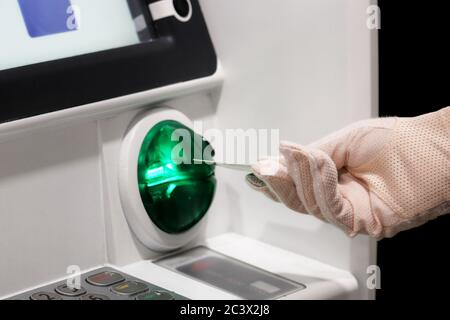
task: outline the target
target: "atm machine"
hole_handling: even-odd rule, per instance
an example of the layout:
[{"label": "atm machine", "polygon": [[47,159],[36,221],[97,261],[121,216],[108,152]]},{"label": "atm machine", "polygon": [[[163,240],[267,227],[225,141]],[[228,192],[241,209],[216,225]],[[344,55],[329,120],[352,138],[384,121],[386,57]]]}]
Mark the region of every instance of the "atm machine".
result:
[{"label": "atm machine", "polygon": [[281,139],[305,144],[354,121],[377,115],[377,41],[375,32],[367,28],[367,10],[372,1],[324,0],[162,0],[3,0],[0,4],[0,243],[0,297],[4,299],[45,300],[80,299],[84,300],[259,299],[373,299],[374,292],[367,283],[371,268],[376,262],[375,242],[361,235],[352,240],[335,228],[306,215],[294,213],[247,188],[245,174],[205,163],[185,166],[170,161],[170,151],[174,146],[173,134],[180,129],[190,133],[194,145],[221,151],[222,145],[202,137],[207,130],[224,134],[228,130],[278,130]]}]

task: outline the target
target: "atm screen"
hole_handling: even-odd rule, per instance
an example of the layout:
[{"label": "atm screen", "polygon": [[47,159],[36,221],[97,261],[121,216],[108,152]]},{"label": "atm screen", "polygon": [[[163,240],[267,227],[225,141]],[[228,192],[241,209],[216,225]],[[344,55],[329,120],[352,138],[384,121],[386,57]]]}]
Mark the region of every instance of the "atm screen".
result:
[{"label": "atm screen", "polygon": [[[0,0],[0,123],[13,121],[68,109],[213,75],[217,69],[217,57],[198,0],[184,0],[187,7],[177,6],[170,0],[153,1],[147,0]],[[66,116],[60,112],[56,117]],[[93,110],[91,105],[88,113]]]},{"label": "atm screen", "polygon": [[3,70],[48,61],[137,44],[142,40],[139,28],[146,25],[143,16],[136,13],[137,2],[133,0],[126,1],[122,0],[0,0],[0,70]]}]

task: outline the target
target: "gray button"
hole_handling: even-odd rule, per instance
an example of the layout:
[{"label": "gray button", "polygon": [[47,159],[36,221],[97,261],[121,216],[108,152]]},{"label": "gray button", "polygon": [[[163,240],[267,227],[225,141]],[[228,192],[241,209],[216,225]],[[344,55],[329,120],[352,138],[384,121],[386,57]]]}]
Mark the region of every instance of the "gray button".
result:
[{"label": "gray button", "polygon": [[129,296],[137,294],[144,292],[148,290],[148,286],[144,283],[136,281],[126,281],[128,282],[121,283],[114,286],[111,290],[116,294]]},{"label": "gray button", "polygon": [[152,292],[145,293],[141,295],[138,296],[136,300],[175,300],[175,299],[172,294],[168,293],[170,292],[160,291],[150,291]]},{"label": "gray button", "polygon": [[58,293],[65,296],[74,297],[80,296],[86,293],[86,291],[83,287],[77,288],[72,288],[67,285],[68,284],[64,284],[59,286],[54,290]]},{"label": "gray button", "polygon": [[62,297],[54,293],[48,292],[38,292],[31,295],[30,299],[33,300],[63,300]]},{"label": "gray button", "polygon": [[110,300],[110,298],[108,296],[100,294],[87,294],[80,297],[80,300],[100,301],[101,300]]},{"label": "gray button", "polygon": [[89,276],[86,280],[89,283],[95,286],[110,286],[116,284],[125,280],[125,279],[121,274],[114,272],[110,272],[106,271]]}]

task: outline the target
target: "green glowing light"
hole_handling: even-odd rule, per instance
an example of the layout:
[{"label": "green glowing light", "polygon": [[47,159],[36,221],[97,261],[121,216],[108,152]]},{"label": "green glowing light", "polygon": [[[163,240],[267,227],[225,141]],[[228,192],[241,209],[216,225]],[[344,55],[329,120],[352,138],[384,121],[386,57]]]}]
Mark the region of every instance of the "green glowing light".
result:
[{"label": "green glowing light", "polygon": [[177,186],[176,184],[172,183],[171,183],[168,188],[167,187],[166,194],[167,198],[170,198],[172,193],[175,189]]},{"label": "green glowing light", "polygon": [[[194,164],[194,156],[198,150],[204,150],[210,147],[209,143],[197,135],[191,130],[176,121],[168,120],[159,123],[148,132],[141,147],[138,162],[138,179],[140,194],[145,208],[152,221],[163,231],[173,234],[182,233],[197,224],[206,213],[213,199],[216,183],[214,175],[214,166],[206,164]],[[179,129],[184,131],[179,140],[173,138],[178,136],[173,133]],[[180,163],[180,159],[185,160]]]}]

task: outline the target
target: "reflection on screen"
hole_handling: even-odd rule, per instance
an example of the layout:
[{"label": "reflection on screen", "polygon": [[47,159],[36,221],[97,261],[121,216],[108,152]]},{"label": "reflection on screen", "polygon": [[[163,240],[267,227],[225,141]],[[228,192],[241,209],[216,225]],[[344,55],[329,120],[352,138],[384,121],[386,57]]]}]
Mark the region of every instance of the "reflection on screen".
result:
[{"label": "reflection on screen", "polygon": [[137,30],[135,12],[131,13],[129,4],[134,1],[118,0],[0,0],[0,7],[0,70],[89,53],[131,45],[141,42],[142,36],[142,30]]},{"label": "reflection on screen", "polygon": [[74,8],[69,0],[18,0],[23,18],[29,35],[33,38],[43,36],[65,32],[74,31],[78,29],[76,16]]}]

